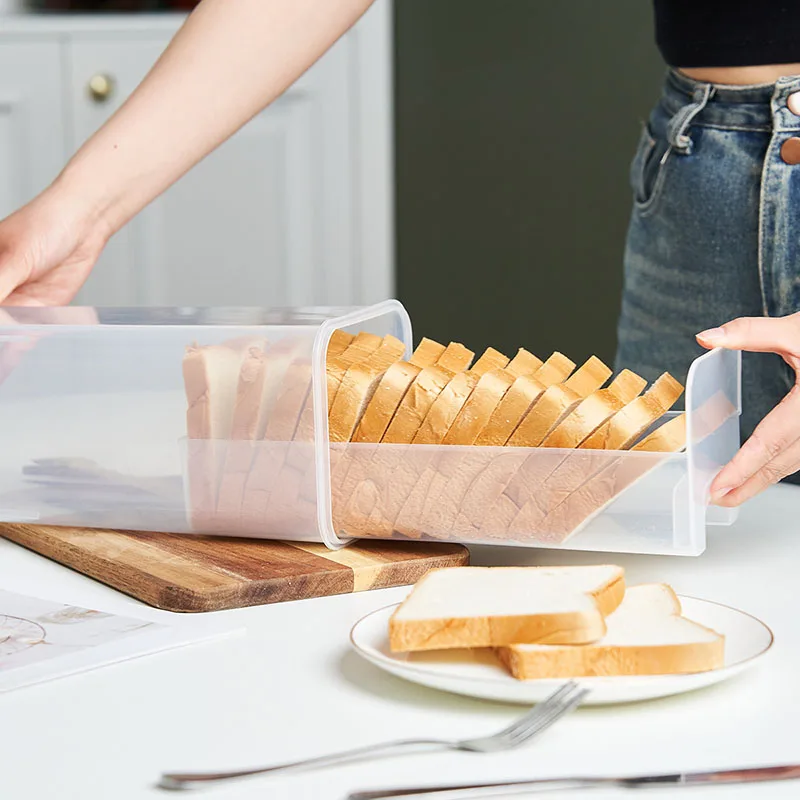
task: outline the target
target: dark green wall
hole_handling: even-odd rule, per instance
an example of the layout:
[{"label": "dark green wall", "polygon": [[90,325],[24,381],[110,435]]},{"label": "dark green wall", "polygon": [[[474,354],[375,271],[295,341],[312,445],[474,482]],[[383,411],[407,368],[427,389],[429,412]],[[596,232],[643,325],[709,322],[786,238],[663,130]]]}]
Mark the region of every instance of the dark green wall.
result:
[{"label": "dark green wall", "polygon": [[641,122],[656,99],[664,69],[652,40],[651,6],[647,0],[569,0],[396,0],[396,137],[398,294],[411,313],[416,335],[459,340],[475,349],[491,344],[510,353],[521,345],[543,356],[558,348],[577,360],[594,353],[613,359],[624,238],[629,210],[628,169]]}]

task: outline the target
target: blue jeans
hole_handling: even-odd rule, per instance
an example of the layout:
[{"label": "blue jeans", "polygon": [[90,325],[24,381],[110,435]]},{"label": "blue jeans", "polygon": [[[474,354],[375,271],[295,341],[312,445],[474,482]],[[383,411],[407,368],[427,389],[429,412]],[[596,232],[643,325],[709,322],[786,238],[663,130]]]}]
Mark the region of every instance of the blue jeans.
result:
[{"label": "blue jeans", "polygon": [[[626,243],[623,298],[618,328],[617,369],[628,367],[651,381],[665,370],[684,381],[691,361],[704,351],[695,342],[694,334],[741,316],[783,316],[800,310],[800,225],[793,224],[800,216],[800,166],[786,164],[779,153],[782,142],[800,134],[800,118],[787,109],[787,96],[800,90],[800,78],[785,78],[773,84],[750,87],[729,87],[697,82],[669,70],[660,99],[644,127],[630,173],[634,204]],[[741,431],[743,440],[792,387],[795,373],[775,354],[743,354]],[[792,480],[800,483],[800,472]]]}]

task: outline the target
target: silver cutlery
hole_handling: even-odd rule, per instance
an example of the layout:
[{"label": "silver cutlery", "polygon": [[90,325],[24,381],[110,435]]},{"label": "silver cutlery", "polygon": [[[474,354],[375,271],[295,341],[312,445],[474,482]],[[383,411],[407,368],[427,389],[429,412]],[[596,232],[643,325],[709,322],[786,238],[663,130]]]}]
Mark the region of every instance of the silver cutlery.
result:
[{"label": "silver cutlery", "polygon": [[417,787],[362,791],[349,794],[348,800],[392,800],[396,798],[432,798],[436,800],[476,800],[480,798],[561,790],[606,787],[638,789],[668,785],[677,786],[721,785],[790,780],[800,780],[800,764],[778,766],[626,777],[581,777],[529,780],[469,785],[458,785],[435,787]]},{"label": "silver cutlery", "polygon": [[380,743],[324,756],[320,756],[267,767],[215,773],[169,773],[162,775],[158,787],[163,789],[176,790],[190,789],[219,782],[301,768],[330,766],[362,759],[372,756],[382,756],[397,750],[454,750],[487,753],[509,750],[520,746],[544,731],[569,712],[578,706],[588,691],[574,682],[568,682],[512,724],[493,735],[461,740],[411,739]]}]

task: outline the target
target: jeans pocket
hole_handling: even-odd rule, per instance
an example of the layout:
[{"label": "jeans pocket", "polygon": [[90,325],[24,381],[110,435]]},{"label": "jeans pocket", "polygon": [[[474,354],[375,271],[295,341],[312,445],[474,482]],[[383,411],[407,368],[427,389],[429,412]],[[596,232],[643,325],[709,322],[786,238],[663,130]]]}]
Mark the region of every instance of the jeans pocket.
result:
[{"label": "jeans pocket", "polygon": [[643,127],[636,153],[631,165],[630,179],[636,208],[643,213],[651,210],[660,194],[663,187],[667,165],[670,153],[670,147],[666,140],[655,134],[651,125],[647,123]]}]

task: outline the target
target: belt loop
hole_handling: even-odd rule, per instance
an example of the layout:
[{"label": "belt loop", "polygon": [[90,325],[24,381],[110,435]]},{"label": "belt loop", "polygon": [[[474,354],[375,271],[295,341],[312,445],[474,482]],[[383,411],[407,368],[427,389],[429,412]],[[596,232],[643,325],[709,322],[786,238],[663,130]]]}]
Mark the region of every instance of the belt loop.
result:
[{"label": "belt loop", "polygon": [[694,89],[692,102],[682,107],[671,119],[667,128],[667,138],[671,148],[684,155],[691,153],[692,145],[691,139],[686,132],[694,118],[703,110],[715,92],[711,84],[705,82]]}]

